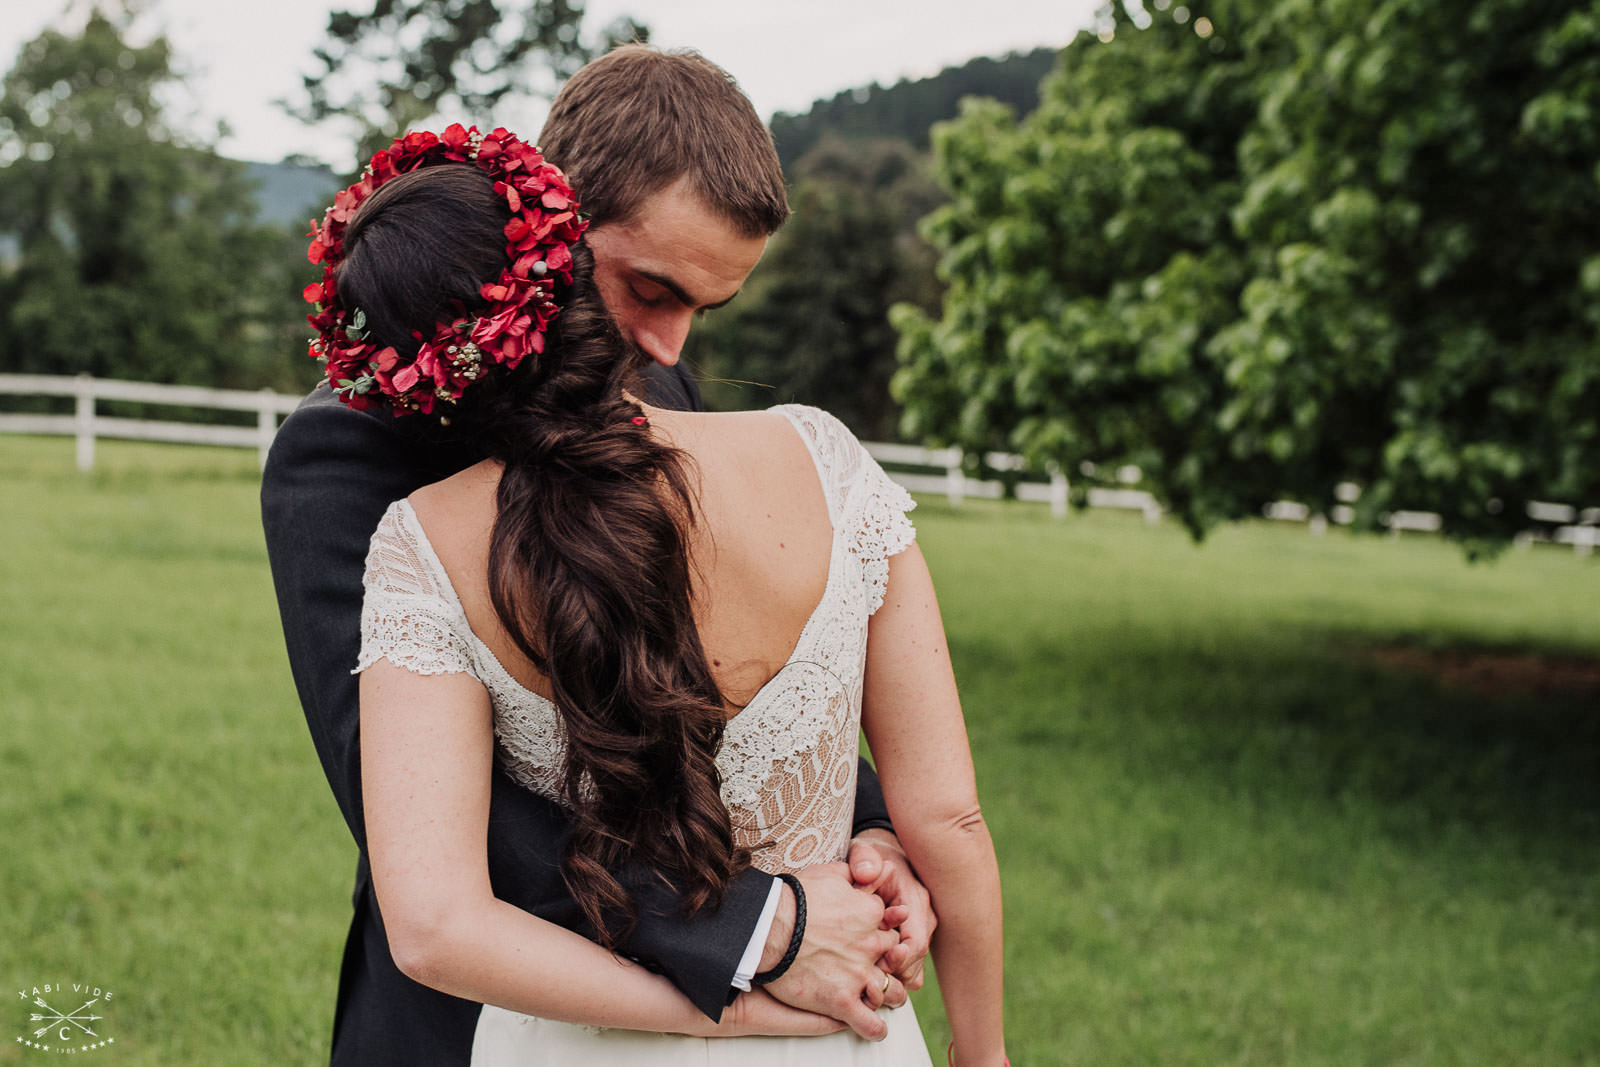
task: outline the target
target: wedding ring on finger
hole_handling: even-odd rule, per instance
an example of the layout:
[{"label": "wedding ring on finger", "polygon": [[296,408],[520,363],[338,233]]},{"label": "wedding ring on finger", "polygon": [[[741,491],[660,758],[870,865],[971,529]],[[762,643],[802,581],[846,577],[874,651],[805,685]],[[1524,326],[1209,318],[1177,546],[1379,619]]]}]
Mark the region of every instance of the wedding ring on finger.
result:
[{"label": "wedding ring on finger", "polygon": [[880,996],[886,996],[891,984],[891,975],[886,972],[883,975],[883,984],[880,990]]}]

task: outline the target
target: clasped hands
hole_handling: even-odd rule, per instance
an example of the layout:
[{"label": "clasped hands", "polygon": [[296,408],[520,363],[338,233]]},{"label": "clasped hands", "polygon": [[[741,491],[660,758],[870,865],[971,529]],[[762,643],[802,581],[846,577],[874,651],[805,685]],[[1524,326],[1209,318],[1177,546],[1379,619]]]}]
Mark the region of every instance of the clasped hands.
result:
[{"label": "clasped hands", "polygon": [[[924,981],[923,968],[935,922],[927,892],[915,876],[892,833],[870,829],[853,839],[847,862],[815,866],[797,873],[807,899],[807,922],[796,961],[784,975],[763,988],[739,995],[715,1030],[720,1034],[826,1034],[849,1027],[866,1040],[882,1040],[888,1025],[875,1011],[879,1006],[899,1007]],[[786,886],[761,964],[763,970],[782,956],[793,932],[795,907],[792,893]]]}]

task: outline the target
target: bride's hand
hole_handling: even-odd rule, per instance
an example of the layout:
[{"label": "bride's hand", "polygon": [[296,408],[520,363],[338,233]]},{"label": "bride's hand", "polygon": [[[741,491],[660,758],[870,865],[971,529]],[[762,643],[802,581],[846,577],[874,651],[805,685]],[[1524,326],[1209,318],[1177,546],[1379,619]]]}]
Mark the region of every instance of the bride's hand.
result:
[{"label": "bride's hand", "polygon": [[699,1016],[700,1025],[688,1036],[707,1037],[778,1036],[806,1037],[827,1035],[848,1028],[830,1017],[794,1008],[779,1001],[761,989],[742,993],[725,1009],[719,1023],[713,1023],[703,1015]]},{"label": "bride's hand", "polygon": [[924,963],[937,922],[927,890],[916,877],[900,843],[890,830],[867,829],[852,840],[848,860],[855,885],[876,892],[886,904],[886,925],[897,928],[901,936],[900,944],[889,950],[879,963],[902,982],[907,991],[920,989],[924,982]]}]

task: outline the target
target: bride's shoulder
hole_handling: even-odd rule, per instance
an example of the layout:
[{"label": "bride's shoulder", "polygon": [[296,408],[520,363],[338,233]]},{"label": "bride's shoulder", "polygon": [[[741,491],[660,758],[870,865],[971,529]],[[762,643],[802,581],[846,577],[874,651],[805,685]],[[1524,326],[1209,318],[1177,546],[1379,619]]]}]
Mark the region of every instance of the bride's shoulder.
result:
[{"label": "bride's shoulder", "polygon": [[840,419],[824,409],[812,406],[792,403],[777,406],[767,409],[768,414],[779,416],[809,441],[830,444],[838,442],[855,442],[855,437]]},{"label": "bride's shoulder", "polygon": [[737,429],[741,436],[753,446],[775,452],[801,456],[835,447],[840,442],[854,442],[854,437],[841,421],[821,408],[792,403],[770,407],[764,410],[741,413],[745,421]]},{"label": "bride's shoulder", "polygon": [[407,498],[420,517],[435,512],[464,508],[471,510],[486,500],[492,504],[503,468],[499,461],[489,459],[472,465],[447,478],[426,485],[412,492]]},{"label": "bride's shoulder", "polygon": [[[781,449],[795,437],[795,431],[782,412],[793,404],[761,410],[722,412],[682,413],[674,412],[664,413],[666,419],[671,421],[667,439],[691,452],[709,450],[726,456],[731,448],[744,455]],[[666,421],[657,416],[658,423]]]},{"label": "bride's shoulder", "polygon": [[496,493],[503,468],[499,461],[485,460],[440,481],[432,483],[413,492],[407,499],[425,535],[442,557],[453,557],[461,546],[473,544],[486,536],[493,527],[497,508]]}]

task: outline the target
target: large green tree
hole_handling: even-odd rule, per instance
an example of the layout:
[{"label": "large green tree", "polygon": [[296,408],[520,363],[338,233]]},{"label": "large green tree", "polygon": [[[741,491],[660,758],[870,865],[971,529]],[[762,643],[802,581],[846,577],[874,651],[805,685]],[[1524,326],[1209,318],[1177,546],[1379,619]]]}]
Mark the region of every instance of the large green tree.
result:
[{"label": "large green tree", "polygon": [[303,77],[305,100],[286,105],[292,114],[311,124],[338,117],[352,121],[359,132],[358,158],[364,159],[401,133],[442,112],[466,121],[491,122],[495,107],[507,98],[549,96],[580,66],[620,42],[649,39],[647,27],[625,16],[604,27],[597,40],[583,35],[584,4],[577,0],[374,0],[368,11],[336,10],[329,15],[325,41],[315,50],[316,71]]},{"label": "large green tree", "polygon": [[1144,10],[1105,9],[1100,39],[1080,37],[1042,88],[1042,106],[1020,124],[999,106],[975,104],[935,136],[937,174],[952,199],[926,222],[947,288],[941,317],[899,309],[902,368],[895,382],[911,435],[981,449],[1010,449],[1078,475],[1086,463],[1137,462],[1155,490],[1198,536],[1216,522],[1252,514],[1282,496],[1331,511],[1342,481],[1361,485],[1356,521],[1373,526],[1396,507],[1438,511],[1453,537],[1493,545],[1523,527],[1529,499],[1600,504],[1600,2],[1564,0],[1220,0],[1183,6],[1156,0]]},{"label": "large green tree", "polygon": [[126,27],[96,10],[78,37],[49,30],[24,46],[0,88],[0,230],[16,242],[16,257],[0,267],[0,367],[13,372],[78,373],[166,382],[253,385],[282,383],[292,338],[304,338],[303,317],[295,307],[288,233],[254,224],[254,198],[243,167],[183,138],[163,121],[158,92],[174,78],[166,40],[135,46],[125,38]]}]

